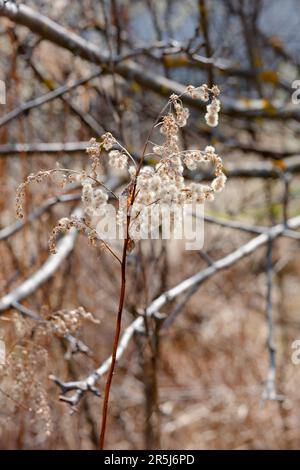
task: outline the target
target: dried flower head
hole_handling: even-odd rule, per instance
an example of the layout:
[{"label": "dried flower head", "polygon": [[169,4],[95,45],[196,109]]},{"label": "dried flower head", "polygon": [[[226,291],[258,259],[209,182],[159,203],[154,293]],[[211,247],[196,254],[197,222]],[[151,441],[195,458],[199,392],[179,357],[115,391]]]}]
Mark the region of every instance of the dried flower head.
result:
[{"label": "dried flower head", "polygon": [[102,142],[103,148],[107,151],[111,150],[115,143],[116,143],[116,140],[109,131],[102,136]]},{"label": "dried flower head", "polygon": [[99,325],[99,321],[91,313],[87,311],[81,306],[71,310],[63,309],[49,314],[46,320],[45,327],[57,336],[60,337],[66,337],[66,335],[71,334],[76,336],[79,330],[82,326],[85,321],[88,321]]},{"label": "dried flower head", "polygon": [[111,150],[109,153],[109,164],[114,168],[122,170],[126,168],[128,163],[128,158],[124,153],[119,150]]},{"label": "dried flower head", "polygon": [[218,114],[220,110],[220,100],[214,97],[212,100],[211,105],[210,103],[207,107],[207,112],[205,115],[205,119],[208,125],[212,127],[216,127],[218,124]]}]

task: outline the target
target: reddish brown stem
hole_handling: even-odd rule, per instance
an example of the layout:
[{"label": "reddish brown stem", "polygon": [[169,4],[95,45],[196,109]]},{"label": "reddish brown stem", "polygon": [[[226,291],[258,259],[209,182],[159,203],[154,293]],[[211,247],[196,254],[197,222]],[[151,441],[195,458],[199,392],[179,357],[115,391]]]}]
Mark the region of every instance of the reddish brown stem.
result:
[{"label": "reddish brown stem", "polygon": [[102,451],[104,449],[104,445],[106,429],[108,408],[110,392],[116,361],[117,352],[119,341],[121,329],[122,316],[125,297],[126,283],[126,265],[127,249],[129,240],[128,235],[124,241],[122,258],[121,267],[121,286],[117,319],[114,339],[112,355],[111,364],[105,388],[105,392],[103,404],[102,415],[102,420],[100,436],[99,443],[99,447]]}]

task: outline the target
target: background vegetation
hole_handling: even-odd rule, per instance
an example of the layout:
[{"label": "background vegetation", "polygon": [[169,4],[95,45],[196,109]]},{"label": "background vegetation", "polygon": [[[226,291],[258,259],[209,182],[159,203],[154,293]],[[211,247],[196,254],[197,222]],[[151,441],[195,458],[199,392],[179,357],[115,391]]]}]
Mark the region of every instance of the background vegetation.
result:
[{"label": "background vegetation", "polygon": [[[119,287],[118,267],[107,252],[89,245],[84,237],[71,232],[61,238],[57,256],[49,255],[48,236],[59,218],[77,209],[80,195],[74,183],[58,190],[54,181],[30,186],[26,199],[26,217],[20,222],[15,219],[15,190],[28,174],[59,165],[80,170],[86,163],[85,147],[90,138],[111,131],[137,157],[158,112],[171,92],[179,94],[187,84],[217,84],[221,90],[222,109],[218,128],[207,128],[199,101],[192,102],[190,122],[181,134],[185,148],[214,145],[221,156],[228,179],[225,190],[214,202],[206,203],[205,246],[200,252],[186,252],[181,242],[152,241],[140,244],[128,259],[128,282],[123,328],[125,337],[111,393],[107,448],[117,449],[218,449],[300,448],[300,370],[291,360],[293,341],[300,339],[299,242],[300,106],[292,103],[292,81],[300,78],[299,39],[299,2],[270,0],[172,0],[32,1],[18,2],[0,1],[0,78],[6,83],[6,104],[0,106],[0,337],[6,344],[7,362],[0,367],[0,448],[5,449],[92,449],[97,447],[105,376],[103,372],[90,391],[85,380],[111,355]],[[72,331],[67,319],[83,316],[80,305],[100,322],[83,321]],[[196,173],[196,181],[209,181],[212,173],[205,168]],[[160,299],[145,325],[143,315],[155,299]],[[104,164],[103,176],[113,177]],[[190,278],[184,290],[181,282]],[[173,287],[173,296],[164,295]]]}]

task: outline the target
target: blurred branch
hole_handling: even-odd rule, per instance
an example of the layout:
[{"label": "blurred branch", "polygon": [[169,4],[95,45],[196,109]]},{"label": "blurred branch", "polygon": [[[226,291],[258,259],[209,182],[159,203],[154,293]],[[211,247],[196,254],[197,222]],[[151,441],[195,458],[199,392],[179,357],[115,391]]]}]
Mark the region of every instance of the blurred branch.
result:
[{"label": "blurred branch", "polygon": [[[207,268],[186,279],[174,287],[170,289],[155,299],[148,307],[145,312],[146,317],[154,317],[158,315],[161,309],[166,303],[170,302],[183,293],[188,292],[188,300],[197,289],[196,288],[216,273],[230,267],[240,260],[248,256],[260,247],[282,235],[286,229],[286,224],[279,224],[270,228],[267,233],[261,234],[228,255],[214,262]],[[84,379],[79,381],[67,382],[63,382],[55,376],[49,377],[61,388],[62,394],[61,399],[67,402],[73,406],[77,405],[85,392],[90,390],[99,395],[99,393],[95,386],[96,381],[110,369],[111,357],[110,357],[97,369],[96,369]],[[121,358],[135,332],[144,332],[144,317],[142,316],[134,320],[125,330],[121,338],[119,347],[117,351],[117,362]],[[291,229],[297,229],[300,225],[300,216],[289,219],[287,226]],[[70,396],[65,396],[69,391],[76,391]]]},{"label": "blurred branch", "polygon": [[[101,52],[97,46],[90,42],[85,40],[76,34],[68,31],[57,23],[49,19],[43,15],[22,4],[18,5],[12,2],[4,2],[4,0],[0,0],[0,16],[6,16],[16,23],[25,26],[42,37],[68,50],[86,60],[101,65],[103,72],[114,71],[130,81],[135,81],[142,86],[158,93],[163,96],[168,96],[172,93],[180,95],[184,92],[185,87],[173,80],[168,79],[148,70],[133,61],[120,62],[118,59],[114,60],[113,71],[110,66],[111,59],[107,52]],[[228,96],[223,98],[222,103],[222,111],[224,115],[248,118],[262,117],[270,119],[293,119],[300,120],[300,109],[292,105],[282,106],[282,103],[270,103],[262,99],[257,100],[245,99],[235,99]],[[192,106],[199,109],[203,109],[204,105],[200,99],[193,99],[185,94],[184,100]]]},{"label": "blurred branch", "polygon": [[25,218],[21,220],[18,220],[14,223],[0,230],[0,241],[5,240],[19,231],[27,224],[32,222],[43,215],[47,211],[52,207],[58,203],[68,202],[78,200],[81,198],[81,194],[67,194],[49,198],[46,203],[39,207],[31,213]]},{"label": "blurred branch", "polygon": [[254,9],[250,14],[246,11],[244,2],[239,2],[238,4],[237,13],[240,19],[243,29],[245,44],[247,49],[248,55],[248,59],[255,77],[255,83],[258,95],[263,99],[263,92],[262,85],[259,79],[261,58],[260,60],[259,50],[257,46],[257,30],[256,25],[259,7],[258,6],[258,1],[253,4]]},{"label": "blurred branch", "polygon": [[[19,302],[31,294],[41,285],[51,278],[62,263],[72,252],[74,248],[77,235],[76,229],[72,229],[57,243],[57,252],[55,255],[51,255],[41,267],[30,277],[10,292],[0,299],[0,312],[3,312],[12,307],[15,302]],[[74,211],[74,215],[80,215],[81,211],[82,210],[78,209]]]},{"label": "blurred branch", "polygon": [[[69,359],[71,354],[78,352],[80,352],[89,356],[92,356],[92,352],[86,344],[71,334],[67,332],[64,337],[70,345],[70,350],[66,354],[66,358]],[[27,317],[39,323],[43,323],[44,324],[48,322],[39,315],[35,312],[16,301],[12,303],[12,307],[21,313],[25,317]]]},{"label": "blurred branch", "polygon": [[262,157],[267,158],[274,160],[280,160],[288,158],[294,156],[300,155],[300,151],[294,150],[283,150],[283,151],[272,149],[265,148],[255,145],[245,144],[236,140],[227,139],[227,142],[224,138],[224,142],[222,139],[222,144],[225,149],[239,150],[243,153],[248,154],[257,154]]},{"label": "blurred branch", "polygon": [[274,36],[269,38],[262,30],[261,28],[257,28],[258,32],[261,38],[265,45],[272,49],[277,55],[293,65],[299,70],[300,70],[300,63],[297,59],[297,57],[288,52],[288,50],[284,48],[284,46],[283,42],[278,36]]},{"label": "blurred branch", "polygon": [[[237,166],[236,164],[229,163],[224,165],[224,172],[228,178],[244,177],[255,178],[281,178],[285,172],[292,173],[298,173],[300,170],[300,156],[297,155],[288,159],[284,160],[281,165],[276,166],[276,163],[270,162],[256,162],[254,166],[252,163],[246,163],[241,166]],[[201,172],[197,177],[200,181],[212,179],[212,175],[207,172]]]},{"label": "blurred branch", "polygon": [[[109,357],[99,368],[95,370],[85,379],[80,381],[64,382],[52,375],[50,377],[61,389],[63,395],[60,399],[69,403],[73,406],[77,404],[85,392],[89,390],[98,396],[100,396],[99,391],[94,386],[98,379],[109,371],[111,364],[111,357]],[[139,329],[143,329],[144,322],[143,317],[139,317],[134,321],[125,330],[120,340],[117,352],[116,360],[119,361],[133,336]],[[72,390],[76,390],[76,393],[69,397],[63,396]]]},{"label": "blurred branch", "polygon": [[[68,107],[80,120],[81,122],[97,135],[100,135],[106,131],[101,125],[100,126],[94,117],[90,113],[81,111],[78,106],[76,106],[72,103],[70,99],[67,98],[63,95],[61,95],[60,98]],[[29,64],[37,78],[39,79],[41,83],[47,86],[50,91],[54,91],[56,86],[52,85],[52,80],[47,79],[37,67],[33,62],[30,57],[28,60]]]},{"label": "blurred branch", "polygon": [[[56,143],[51,142],[47,143],[17,143],[0,145],[0,156],[9,156],[14,154],[25,153],[29,154],[42,153],[52,154],[53,153],[76,153],[87,150],[86,149],[88,142],[66,142],[68,143],[58,142]],[[300,156],[300,151],[294,150],[295,151],[289,150],[282,151],[264,148],[256,146],[244,144],[240,142],[230,140],[226,142],[222,140],[222,146],[226,149],[239,150],[243,153],[257,154],[265,158],[269,158],[273,160],[280,160],[289,158],[293,156]]]},{"label": "blurred branch", "polygon": [[[239,230],[255,234],[268,233],[270,229],[269,227],[251,224],[244,223],[239,221],[231,220],[220,219],[212,216],[206,215],[204,218],[205,222],[211,223],[220,226]],[[287,229],[282,233],[282,237],[283,236],[297,240],[300,240],[300,233],[296,231]]]},{"label": "blurred branch", "polygon": [[273,332],[274,328],[273,321],[273,304],[272,300],[273,276],[273,262],[272,258],[273,248],[273,239],[268,240],[267,251],[266,263],[267,283],[266,313],[268,328],[268,333],[267,344],[269,359],[269,369],[264,391],[263,394],[263,400],[275,400],[282,401],[284,397],[277,394],[275,382],[276,378],[276,348],[274,342],[274,336]]},{"label": "blurred branch", "polygon": [[23,143],[25,144],[20,143],[0,145],[0,156],[9,156],[17,154],[38,154],[40,153],[45,154],[54,154],[55,157],[59,153],[79,153],[85,151],[88,145],[88,142],[75,142],[63,143],[59,142],[55,143],[50,142],[48,143]]},{"label": "blurred branch", "polygon": [[[194,285],[202,283],[218,271],[226,269],[234,264],[241,259],[249,255],[265,244],[266,244],[269,239],[274,239],[282,235],[286,229],[286,224],[279,224],[272,227],[266,232],[251,240],[247,243],[228,255],[216,261],[210,266],[204,270],[185,280],[184,281],[160,296],[155,300],[152,303],[147,309],[147,315],[151,315],[160,310],[160,309],[165,303],[169,302]],[[291,229],[294,229],[300,227],[300,216],[289,219],[287,226]]]},{"label": "blurred branch", "polygon": [[[213,69],[218,72],[220,76],[240,77],[252,81],[256,79],[252,69],[243,69],[237,66],[231,61],[226,58],[216,57],[212,56],[206,57],[198,53],[199,45],[195,48],[191,48],[193,40],[199,36],[199,25],[195,32],[195,36],[185,44],[177,40],[172,39],[167,41],[155,41],[153,44],[145,46],[138,46],[134,48],[132,44],[126,38],[122,38],[122,44],[130,50],[122,55],[118,56],[117,61],[120,62],[124,60],[141,56],[146,56],[161,64],[163,63],[167,69],[186,67],[191,68],[196,68],[209,71]],[[278,86],[290,92],[290,83],[278,76]],[[97,30],[105,35],[105,28],[97,24]],[[202,43],[199,47],[202,47],[206,44]],[[112,34],[116,36],[113,31]]]},{"label": "blurred branch", "polygon": [[283,223],[286,223],[288,219],[288,213],[290,194],[290,186],[292,178],[292,176],[289,172],[285,172],[282,178],[282,179],[284,186],[284,190],[282,203],[283,209]]},{"label": "blurred branch", "polygon": [[[211,58],[212,54],[212,48],[210,38],[209,29],[208,12],[206,2],[205,0],[198,0],[199,16],[200,16],[199,20],[201,28],[202,33],[205,41],[204,46],[207,58]],[[212,67],[208,67],[208,84],[210,87],[213,86],[214,82],[214,71]]]},{"label": "blurred branch", "polygon": [[99,76],[101,72],[99,69],[95,72],[94,72],[87,77],[79,79],[74,81],[70,84],[64,85],[52,91],[34,99],[23,103],[19,106],[5,115],[0,119],[0,128],[18,117],[29,112],[29,111],[53,100],[62,97],[62,95],[78,87]]},{"label": "blurred branch", "polygon": [[[71,228],[70,231],[59,240],[57,246],[57,253],[49,257],[46,261],[31,277],[27,279],[20,285],[0,299],[0,313],[3,312],[11,307],[13,303],[18,302],[32,294],[37,288],[48,280],[56,271],[62,263],[72,252],[74,248],[78,232],[75,228]],[[29,221],[33,220],[41,215],[52,206],[60,202],[67,202],[73,200],[80,199],[82,195],[71,195],[67,194],[57,197],[51,198],[42,206],[35,211],[28,217]],[[28,221],[19,221],[14,224],[4,229],[0,233],[3,240],[22,228]],[[117,188],[121,183],[119,179],[111,178],[107,184],[113,189]],[[72,215],[80,218],[82,214],[82,208],[78,207],[73,211]]]},{"label": "blurred branch", "polygon": [[[240,166],[228,163],[223,170],[228,178],[246,177],[253,178],[281,178],[286,173],[296,174],[300,172],[300,155],[295,155],[284,160],[281,167],[277,166],[271,162],[256,162],[255,165],[250,163],[246,163]],[[74,154],[86,149],[87,143],[85,142],[72,142],[64,144],[60,143],[14,144],[0,145],[0,158],[11,156],[18,154],[26,153],[31,154],[46,153],[50,155],[57,156],[58,152],[74,153]],[[213,176],[208,172],[200,172],[196,178],[200,181],[205,180],[211,180]]]}]

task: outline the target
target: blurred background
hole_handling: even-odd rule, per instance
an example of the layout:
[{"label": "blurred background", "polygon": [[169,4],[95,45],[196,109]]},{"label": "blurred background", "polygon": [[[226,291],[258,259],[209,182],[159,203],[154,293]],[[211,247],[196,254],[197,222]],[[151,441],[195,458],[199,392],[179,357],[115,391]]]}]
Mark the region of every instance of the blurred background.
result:
[{"label": "blurred background", "polygon": [[[299,24],[300,4],[295,0],[185,0],[140,0],[28,1],[0,2],[0,78],[6,85],[6,104],[0,104],[0,338],[6,345],[6,362],[0,366],[0,449],[97,449],[102,398],[88,390],[72,403],[73,393],[48,377],[52,375],[68,382],[87,378],[111,354],[119,290],[119,268],[108,253],[89,245],[83,236],[72,233],[62,237],[58,255],[49,255],[48,238],[59,217],[68,216],[79,205],[80,194],[74,182],[62,188],[52,180],[29,186],[25,202],[25,219],[15,222],[15,189],[30,173],[61,166],[80,170],[87,164],[86,142],[109,130],[138,157],[153,121],[171,93],[181,92],[186,85],[217,84],[221,90],[222,109],[218,128],[207,128],[202,105],[197,100],[190,104],[191,118],[182,132],[182,146],[202,149],[211,143],[223,160],[228,184],[215,201],[205,204],[205,244],[200,252],[186,252],[183,244],[161,240],[142,242],[129,258],[124,330],[160,295],[196,273],[204,272],[204,280],[164,304],[158,315],[150,318],[145,332],[136,332],[128,343],[119,361],[112,388],[107,439],[107,449],[297,449],[300,445],[300,368],[292,357],[294,341],[300,339],[299,240],[300,104],[291,99],[297,88],[291,86],[300,76]],[[70,333],[67,322],[69,311],[80,317],[79,306],[92,313],[99,323],[82,322]],[[205,167],[187,177],[209,182],[212,172]],[[106,380],[103,374],[95,384],[102,394]],[[106,178],[113,176],[104,163],[102,171]]]}]

